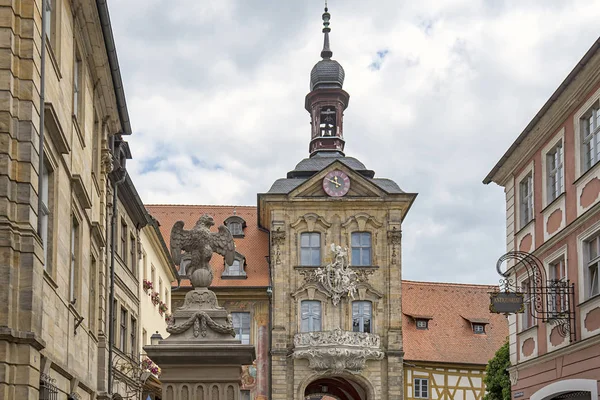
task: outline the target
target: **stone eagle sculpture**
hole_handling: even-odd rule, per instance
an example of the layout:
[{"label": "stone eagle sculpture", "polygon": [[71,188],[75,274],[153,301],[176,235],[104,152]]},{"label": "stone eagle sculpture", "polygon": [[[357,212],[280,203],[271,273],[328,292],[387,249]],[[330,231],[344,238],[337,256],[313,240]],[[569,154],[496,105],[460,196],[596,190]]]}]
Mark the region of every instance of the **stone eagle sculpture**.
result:
[{"label": "stone eagle sculpture", "polygon": [[186,271],[191,280],[194,287],[208,287],[212,281],[212,271],[209,263],[212,257],[213,251],[224,257],[226,265],[228,266],[233,264],[235,255],[235,245],[231,234],[227,227],[220,225],[217,233],[210,232],[210,228],[215,224],[214,220],[210,215],[204,214],[198,220],[195,225],[191,230],[187,231],[183,229],[184,225],[184,221],[178,221],[172,226],[170,239],[171,255],[174,262],[177,266],[181,263],[182,251],[191,256],[191,261]]}]

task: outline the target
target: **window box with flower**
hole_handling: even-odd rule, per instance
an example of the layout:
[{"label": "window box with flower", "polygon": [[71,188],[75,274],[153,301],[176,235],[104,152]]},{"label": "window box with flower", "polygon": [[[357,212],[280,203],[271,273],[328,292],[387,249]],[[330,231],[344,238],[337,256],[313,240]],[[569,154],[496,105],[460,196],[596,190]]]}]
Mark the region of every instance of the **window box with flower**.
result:
[{"label": "window box with flower", "polygon": [[146,279],[144,279],[143,282],[143,288],[144,292],[148,293],[149,290],[153,289],[153,285],[152,282]]},{"label": "window box with flower", "polygon": [[160,374],[160,369],[150,358],[146,357],[142,360],[142,369],[149,372],[158,377]]},{"label": "window box with flower", "polygon": [[159,307],[159,312],[161,315],[167,311],[168,311],[168,308],[166,304],[161,301]]},{"label": "window box with flower", "polygon": [[160,296],[158,292],[152,292],[152,294],[150,295],[152,303],[156,306],[157,305],[160,303]]}]

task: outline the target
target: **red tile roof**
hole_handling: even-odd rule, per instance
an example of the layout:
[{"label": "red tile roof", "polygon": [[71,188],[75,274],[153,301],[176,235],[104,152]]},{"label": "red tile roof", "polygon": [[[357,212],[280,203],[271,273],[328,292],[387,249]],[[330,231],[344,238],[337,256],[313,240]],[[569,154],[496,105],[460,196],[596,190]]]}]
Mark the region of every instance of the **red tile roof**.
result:
[{"label": "red tile roof", "polygon": [[[184,229],[191,229],[202,214],[210,214],[216,223],[212,230],[216,233],[216,227],[224,223],[225,219],[231,216],[236,215],[244,219],[246,223],[243,238],[234,238],[236,246],[236,251],[246,257],[246,267],[247,279],[220,279],[224,269],[223,257],[215,253],[210,263],[213,269],[214,277],[212,287],[268,287],[269,280],[268,264],[265,257],[269,255],[268,233],[258,229],[257,220],[257,208],[253,206],[225,206],[203,205],[146,205],[148,212],[160,223],[160,231],[168,244],[170,240],[170,231],[176,221],[184,221]],[[182,279],[181,286],[191,286],[189,279]]]},{"label": "red tile roof", "polygon": [[[422,282],[402,280],[403,343],[405,360],[449,363],[486,364],[505,341],[508,334],[508,324],[504,315],[489,312],[489,292],[493,290],[494,286],[465,284]],[[474,334],[470,322],[485,323],[485,334]],[[417,329],[415,318],[430,318],[427,329]]]}]

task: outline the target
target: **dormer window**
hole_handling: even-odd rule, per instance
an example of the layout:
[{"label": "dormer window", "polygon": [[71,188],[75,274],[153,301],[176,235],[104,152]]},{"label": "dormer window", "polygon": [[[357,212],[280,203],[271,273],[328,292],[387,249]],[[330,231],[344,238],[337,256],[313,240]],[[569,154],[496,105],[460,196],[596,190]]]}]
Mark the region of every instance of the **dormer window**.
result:
[{"label": "dormer window", "polygon": [[233,264],[229,266],[226,265],[222,276],[223,279],[246,279],[247,277],[245,269],[245,257],[242,255],[236,252],[235,258]]},{"label": "dormer window", "polygon": [[179,276],[187,276],[187,272],[186,271],[191,261],[191,255],[187,254],[184,254],[181,259],[178,272]]},{"label": "dormer window", "polygon": [[486,332],[485,327],[488,323],[489,325],[489,320],[486,318],[474,317],[470,317],[462,316],[462,318],[463,318],[470,323],[472,331],[475,334],[485,334]]},{"label": "dormer window", "polygon": [[416,325],[417,329],[423,330],[427,330],[428,328],[428,319],[416,319]]},{"label": "dormer window", "polygon": [[234,238],[244,238],[244,230],[246,227],[246,223],[244,219],[236,215],[234,215],[227,218],[224,222],[225,225],[229,230]]},{"label": "dormer window", "polygon": [[485,332],[485,324],[475,323],[471,326],[473,326],[473,332],[476,334],[484,334]]}]

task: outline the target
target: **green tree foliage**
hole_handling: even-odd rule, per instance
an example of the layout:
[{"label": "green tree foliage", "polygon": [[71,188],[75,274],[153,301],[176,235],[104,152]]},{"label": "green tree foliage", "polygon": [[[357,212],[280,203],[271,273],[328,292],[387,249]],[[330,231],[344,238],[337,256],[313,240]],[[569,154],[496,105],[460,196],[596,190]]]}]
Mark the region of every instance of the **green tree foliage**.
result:
[{"label": "green tree foliage", "polygon": [[496,353],[494,357],[489,362],[486,368],[486,375],[484,379],[487,392],[484,397],[484,400],[511,400],[511,387],[509,374],[507,370],[510,365],[509,346],[507,341]]}]

